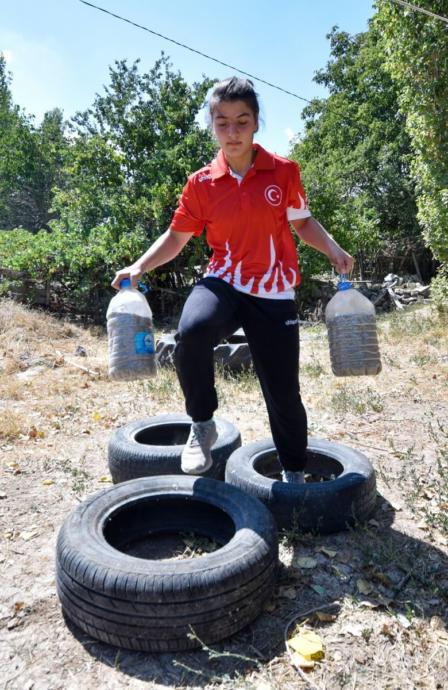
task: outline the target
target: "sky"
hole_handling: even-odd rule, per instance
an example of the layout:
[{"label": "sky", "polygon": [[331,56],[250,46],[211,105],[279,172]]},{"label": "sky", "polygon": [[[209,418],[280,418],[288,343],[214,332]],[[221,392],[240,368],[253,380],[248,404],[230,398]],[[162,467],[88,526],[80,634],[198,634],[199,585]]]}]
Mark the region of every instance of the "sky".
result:
[{"label": "sky", "polygon": [[[125,59],[130,63],[139,58],[141,71],[149,71],[163,50],[170,58],[173,66],[190,84],[205,76],[222,79],[232,75],[232,70],[83,4],[78,0],[0,0],[0,50],[4,55],[13,78],[11,87],[14,101],[40,122],[44,112],[56,107],[62,108],[66,119],[89,107],[109,82],[109,67],[117,60]],[[329,42],[326,36],[334,25],[352,34],[367,30],[368,20],[374,13],[373,0],[246,0],[219,2],[215,0],[91,0],[95,4],[295,93],[307,99],[326,95],[325,89],[312,81],[315,72],[324,67],[330,56]],[[307,103],[255,81],[255,87],[260,97],[264,123],[256,138],[262,146],[281,155],[288,155],[293,136],[300,134],[303,127],[301,111]],[[201,125],[205,121],[202,113],[199,118]]]}]

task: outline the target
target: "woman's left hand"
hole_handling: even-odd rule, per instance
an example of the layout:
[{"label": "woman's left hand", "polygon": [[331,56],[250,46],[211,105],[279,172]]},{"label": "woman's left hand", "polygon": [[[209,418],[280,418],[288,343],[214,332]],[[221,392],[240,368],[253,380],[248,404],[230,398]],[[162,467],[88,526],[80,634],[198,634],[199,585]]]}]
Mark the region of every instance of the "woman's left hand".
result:
[{"label": "woman's left hand", "polygon": [[353,257],[345,251],[337,244],[331,251],[328,257],[335,269],[339,274],[348,274],[352,271],[354,263]]}]

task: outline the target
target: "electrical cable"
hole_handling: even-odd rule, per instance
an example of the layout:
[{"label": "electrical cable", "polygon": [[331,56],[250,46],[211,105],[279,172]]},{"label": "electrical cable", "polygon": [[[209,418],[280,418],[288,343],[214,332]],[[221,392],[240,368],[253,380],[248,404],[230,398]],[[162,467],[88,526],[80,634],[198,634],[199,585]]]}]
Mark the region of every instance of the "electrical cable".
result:
[{"label": "electrical cable", "polygon": [[204,57],[226,67],[267,85],[305,102],[311,103],[311,101],[293,92],[287,90],[281,87],[233,66],[193,48],[146,27],[126,18],[111,12],[108,10],[98,6],[85,0],[78,0],[82,3],[95,9],[103,12],[115,18],[125,22],[159,37],[172,43]]},{"label": "electrical cable", "polygon": [[432,17],[440,20],[448,24],[448,18],[442,16],[418,6],[415,5],[404,0],[390,0],[393,2],[410,9],[414,11],[420,12]]}]

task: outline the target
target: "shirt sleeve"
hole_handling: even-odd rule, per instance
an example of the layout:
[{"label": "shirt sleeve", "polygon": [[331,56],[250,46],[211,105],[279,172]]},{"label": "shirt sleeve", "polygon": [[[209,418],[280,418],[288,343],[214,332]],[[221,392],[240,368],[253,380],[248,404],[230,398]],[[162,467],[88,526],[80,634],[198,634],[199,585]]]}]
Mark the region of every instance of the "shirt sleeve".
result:
[{"label": "shirt sleeve", "polygon": [[297,163],[291,161],[292,168],[292,172],[289,186],[289,190],[287,208],[287,217],[288,221],[307,218],[311,216],[306,195],[301,180],[300,173],[300,169]]},{"label": "shirt sleeve", "polygon": [[205,224],[201,201],[198,194],[195,183],[194,178],[190,177],[184,187],[180,197],[178,206],[173,216],[170,226],[171,229],[177,232],[194,233],[195,236],[199,236],[203,231]]}]

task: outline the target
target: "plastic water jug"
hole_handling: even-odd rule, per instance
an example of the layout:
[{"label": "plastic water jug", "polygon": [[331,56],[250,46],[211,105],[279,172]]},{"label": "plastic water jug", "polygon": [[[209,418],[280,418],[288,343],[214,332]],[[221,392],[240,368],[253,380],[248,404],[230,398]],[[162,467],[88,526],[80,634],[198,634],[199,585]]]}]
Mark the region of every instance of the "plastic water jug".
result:
[{"label": "plastic water jug", "polygon": [[123,279],[120,284],[120,290],[111,300],[106,314],[109,352],[109,375],[113,380],[127,381],[140,379],[154,376],[156,372],[155,349],[151,309],[144,294],[133,288],[129,279]]},{"label": "plastic water jug", "polygon": [[325,317],[328,334],[332,371],[337,376],[377,375],[381,370],[381,364],[377,334],[374,305],[358,291],[354,289],[352,284],[342,275],[336,293],[326,306]]}]

